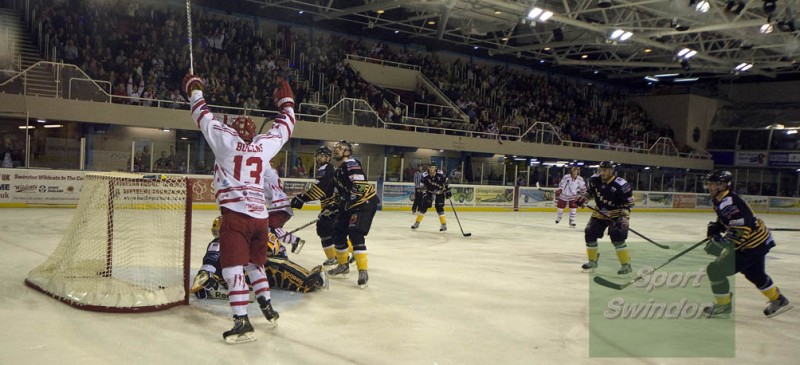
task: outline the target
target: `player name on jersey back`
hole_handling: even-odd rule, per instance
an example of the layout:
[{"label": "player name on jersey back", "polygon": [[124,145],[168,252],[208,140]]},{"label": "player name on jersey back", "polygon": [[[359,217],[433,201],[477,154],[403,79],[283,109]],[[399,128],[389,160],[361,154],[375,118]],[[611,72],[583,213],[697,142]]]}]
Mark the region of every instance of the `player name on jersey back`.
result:
[{"label": "player name on jersey back", "polygon": [[253,144],[249,145],[241,142],[237,142],[236,150],[238,151],[249,152],[262,152],[263,150],[261,145]]}]

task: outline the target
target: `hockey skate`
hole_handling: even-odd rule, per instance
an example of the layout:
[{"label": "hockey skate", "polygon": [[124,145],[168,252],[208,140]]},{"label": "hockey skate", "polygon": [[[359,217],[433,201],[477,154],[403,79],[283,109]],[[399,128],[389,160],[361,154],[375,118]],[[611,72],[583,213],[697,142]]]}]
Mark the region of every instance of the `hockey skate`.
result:
[{"label": "hockey skate", "polygon": [[338,264],[337,258],[335,257],[331,258],[330,258],[324,261],[322,265],[327,267],[330,266],[334,266]]},{"label": "hockey skate", "polygon": [[232,329],[224,332],[223,337],[226,343],[231,344],[236,344],[256,341],[256,338],[254,334],[254,329],[251,324],[247,315],[241,316],[234,316],[234,325]]},{"label": "hockey skate", "polygon": [[561,217],[557,217],[555,221],[555,224],[559,224],[561,220]]},{"label": "hockey skate", "polygon": [[278,325],[277,321],[280,317],[278,313],[274,310],[271,304],[271,301],[262,296],[257,298],[258,303],[261,310],[267,320],[271,323],[273,327],[277,327]]},{"label": "hockey skate", "polygon": [[330,278],[337,278],[345,279],[349,278],[349,264],[342,264],[344,265],[339,265],[335,268],[331,270],[330,269],[327,273]]},{"label": "hockey skate", "polygon": [[582,270],[585,272],[591,272],[596,268],[598,267],[599,253],[595,261],[590,260],[586,263],[582,265]]},{"label": "hockey skate", "polygon": [[419,228],[419,222],[415,222],[411,227],[411,229],[415,229]]},{"label": "hockey skate", "polygon": [[722,305],[718,304],[714,304],[710,306],[704,308],[703,312],[706,317],[711,318],[729,318],[732,311],[732,302],[727,304]]},{"label": "hockey skate", "polygon": [[793,308],[788,299],[784,295],[780,294],[778,298],[774,301],[770,301],[768,306],[763,311],[765,315],[769,318],[776,316]]},{"label": "hockey skate", "polygon": [[369,278],[368,275],[367,270],[359,270],[358,284],[359,288],[364,289],[368,288],[368,282]]},{"label": "hockey skate", "polygon": [[442,232],[447,231],[447,227],[446,224],[441,224],[439,231]]},{"label": "hockey skate", "polygon": [[299,254],[303,247],[305,243],[305,240],[297,238],[299,239],[294,243],[291,246],[291,252],[297,254]]},{"label": "hockey skate", "polygon": [[570,228],[575,228],[576,226],[576,224],[574,220],[570,220],[569,223]]},{"label": "hockey skate", "polygon": [[624,275],[629,274],[632,272],[632,268],[629,262],[628,264],[622,264],[621,268],[617,271],[617,274],[620,275]]}]

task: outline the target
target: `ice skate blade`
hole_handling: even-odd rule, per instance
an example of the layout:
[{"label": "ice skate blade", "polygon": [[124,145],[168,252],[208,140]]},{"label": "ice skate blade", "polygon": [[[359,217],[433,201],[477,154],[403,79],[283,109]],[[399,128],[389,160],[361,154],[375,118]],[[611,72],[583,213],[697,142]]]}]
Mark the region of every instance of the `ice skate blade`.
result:
[{"label": "ice skate blade", "polygon": [[367,289],[369,285],[367,284],[369,283],[364,283],[366,284],[359,284],[358,287],[363,290]]},{"label": "ice skate blade", "polygon": [[240,344],[244,343],[253,342],[257,340],[257,339],[254,333],[244,333],[246,334],[236,335],[232,335],[225,338],[225,342],[229,344]]}]

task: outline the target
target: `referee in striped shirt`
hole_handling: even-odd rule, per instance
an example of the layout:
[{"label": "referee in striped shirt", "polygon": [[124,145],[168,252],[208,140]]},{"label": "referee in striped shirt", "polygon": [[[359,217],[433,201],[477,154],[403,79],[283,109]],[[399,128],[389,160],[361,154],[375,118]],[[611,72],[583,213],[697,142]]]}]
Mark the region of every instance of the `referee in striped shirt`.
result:
[{"label": "referee in striped shirt", "polygon": [[415,193],[412,208],[412,214],[416,214],[417,211],[420,206],[423,195],[424,189],[424,185],[422,181],[424,170],[423,164],[418,164],[418,169],[414,176],[414,181]]}]

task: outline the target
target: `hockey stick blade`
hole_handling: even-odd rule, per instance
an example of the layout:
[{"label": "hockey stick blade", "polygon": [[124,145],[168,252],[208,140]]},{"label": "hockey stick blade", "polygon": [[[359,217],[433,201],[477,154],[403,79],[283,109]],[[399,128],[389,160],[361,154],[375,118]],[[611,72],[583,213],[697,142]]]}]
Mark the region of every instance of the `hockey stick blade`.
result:
[{"label": "hockey stick blade", "polygon": [[595,276],[593,280],[594,280],[594,282],[602,286],[613,289],[617,290],[621,290],[631,285],[635,281],[631,281],[624,284],[618,284],[610,281],[604,278],[599,276]]},{"label": "hockey stick blade", "polygon": [[468,232],[467,233],[463,233],[463,236],[465,237],[469,237],[473,234]]}]

